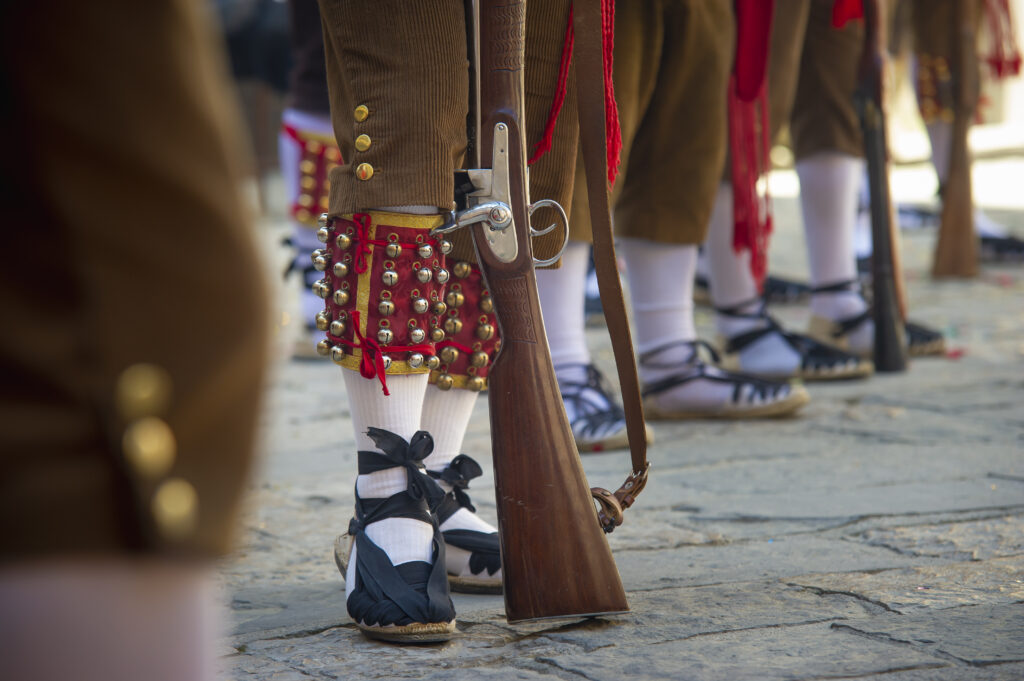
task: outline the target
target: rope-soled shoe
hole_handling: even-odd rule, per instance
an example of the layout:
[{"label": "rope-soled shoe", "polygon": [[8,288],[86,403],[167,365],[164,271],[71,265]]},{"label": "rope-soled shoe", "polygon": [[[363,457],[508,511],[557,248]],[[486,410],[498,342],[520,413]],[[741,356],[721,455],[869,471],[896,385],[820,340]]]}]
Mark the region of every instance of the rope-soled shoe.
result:
[{"label": "rope-soled shoe", "polygon": [[[645,383],[642,392],[645,416],[652,420],[714,419],[738,419],[780,417],[792,414],[809,402],[809,395],[802,385],[793,385],[785,381],[773,381],[742,374],[725,371],[700,359],[699,350],[703,348],[709,353],[713,362],[719,362],[719,355],[708,343],[699,340],[672,343],[642,354],[639,358],[641,369],[666,369],[669,373],[664,378]],[[701,380],[732,387],[725,400],[715,403],[704,401],[687,403],[681,399],[670,403],[661,398],[664,394],[689,383]],[[688,346],[691,350],[687,362],[660,362],[656,359],[659,354],[680,346]]]},{"label": "rope-soled shoe", "polygon": [[[844,319],[832,320],[816,315],[811,316],[808,328],[808,335],[823,342],[828,343],[861,357],[870,358],[873,354],[873,347],[863,348],[852,348],[848,337],[856,330],[873,319],[873,311],[870,307],[861,313]],[[945,339],[942,333],[919,323],[905,321],[905,335],[909,357],[943,356],[946,351]],[[859,281],[844,281],[813,289],[813,293],[835,293],[845,291],[858,291]]]},{"label": "rope-soled shoe", "polygon": [[812,336],[787,331],[772,317],[767,313],[763,305],[753,312],[744,312],[745,305],[728,308],[715,308],[723,316],[754,321],[759,324],[750,330],[719,340],[724,352],[723,367],[735,371],[754,373],[749,367],[743,366],[741,353],[768,336],[778,336],[801,358],[795,372],[777,373],[756,372],[759,376],[778,379],[789,378],[800,378],[806,380],[834,380],[866,377],[873,373],[874,366],[871,360],[848,352],[832,344],[820,341]]},{"label": "rope-soled shoe", "polygon": [[[486,532],[464,528],[441,529],[446,549],[448,580],[451,589],[458,592],[499,594],[503,588],[499,536],[497,532]],[[439,527],[444,528],[448,520],[463,509],[473,514],[477,511],[467,492],[469,481],[483,474],[479,464],[469,456],[460,453],[440,472],[428,471],[429,475],[450,489],[436,508],[435,513]]]},{"label": "rope-soled shoe", "polygon": [[[500,544],[498,532],[485,532],[468,529],[450,529],[440,531],[445,547],[445,562],[450,590],[464,593],[499,594],[504,589],[501,571]],[[460,454],[440,472],[426,471],[430,477],[451,488],[436,506],[433,513],[437,526],[441,526],[462,508],[474,514],[476,510],[467,492],[469,481],[481,475],[483,470],[473,458]],[[335,561],[343,575],[346,574],[353,542],[350,533],[338,537],[335,543]]]},{"label": "rope-soled shoe", "polygon": [[[408,443],[395,433],[371,427],[367,432],[381,452],[358,451],[359,471],[362,475],[403,466],[409,475],[407,489],[384,499],[373,498],[363,499],[356,495],[355,516],[350,523],[348,533],[352,538],[351,561],[347,566],[346,579],[355,581],[346,603],[349,614],[363,633],[371,638],[395,642],[436,642],[448,640],[455,630],[455,614],[446,579],[444,543],[435,517],[430,510],[443,500],[444,492],[426,473],[421,461],[432,452],[433,441],[425,431],[417,432]],[[368,537],[366,528],[388,518],[408,518],[433,526],[433,562],[413,561],[394,566],[386,552]],[[337,561],[338,544],[343,542],[341,537],[335,547]]]},{"label": "rope-soled shoe", "polygon": [[[596,452],[629,447],[628,436],[624,411],[609,394],[610,390],[604,377],[593,364],[563,364],[556,368],[560,393],[570,420],[570,425],[579,452]],[[584,380],[568,380],[567,373],[577,371]],[[647,443],[651,444],[653,439],[650,431],[645,431]]]}]

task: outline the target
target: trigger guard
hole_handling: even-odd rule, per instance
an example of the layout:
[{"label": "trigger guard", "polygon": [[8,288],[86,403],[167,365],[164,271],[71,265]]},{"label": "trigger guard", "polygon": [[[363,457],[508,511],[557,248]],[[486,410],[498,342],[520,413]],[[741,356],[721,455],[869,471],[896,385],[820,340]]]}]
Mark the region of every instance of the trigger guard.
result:
[{"label": "trigger guard", "polygon": [[[543,267],[551,265],[559,261],[564,254],[570,239],[570,235],[568,218],[563,208],[558,202],[551,199],[542,199],[533,203],[528,206],[528,215],[531,217],[535,210],[542,207],[550,207],[556,210],[560,214],[564,232],[564,237],[562,245],[558,252],[554,257],[542,260],[534,259],[534,267]],[[537,230],[530,226],[531,238],[545,235],[551,232],[555,227],[555,222],[552,225],[542,230]]]}]

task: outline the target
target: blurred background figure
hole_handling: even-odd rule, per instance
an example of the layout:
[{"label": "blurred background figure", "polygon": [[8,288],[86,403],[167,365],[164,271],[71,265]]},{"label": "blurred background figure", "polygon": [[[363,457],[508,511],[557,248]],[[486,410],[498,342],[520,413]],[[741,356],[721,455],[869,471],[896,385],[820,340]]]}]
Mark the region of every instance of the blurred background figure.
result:
[{"label": "blurred background figure", "polygon": [[240,139],[241,124],[211,27],[209,7],[191,0],[114,1],[102,3],[5,3],[0,11],[0,79],[4,93],[0,110],[8,141],[0,160],[0,204],[5,226],[5,246],[0,251],[0,296],[5,324],[0,351],[0,575],[0,679],[211,679],[217,610],[211,592],[211,559],[226,552],[250,461],[265,364],[267,339],[266,290],[240,189],[248,156]]}]

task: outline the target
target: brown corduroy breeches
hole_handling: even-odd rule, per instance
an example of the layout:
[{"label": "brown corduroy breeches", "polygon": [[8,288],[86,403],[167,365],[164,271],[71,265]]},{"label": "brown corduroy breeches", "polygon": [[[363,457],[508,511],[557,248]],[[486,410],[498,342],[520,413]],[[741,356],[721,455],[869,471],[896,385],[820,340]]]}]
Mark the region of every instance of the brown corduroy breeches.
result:
[{"label": "brown corduroy breeches", "polygon": [[[331,173],[330,215],[336,216],[383,207],[434,206],[446,211],[454,207],[454,171],[465,167],[469,82],[463,0],[414,3],[397,0],[358,1],[346,0],[321,0],[333,125],[345,163]],[[541,136],[556,89],[562,47],[569,14],[570,0],[550,0],[527,4],[525,92],[527,143],[530,152]],[[531,168],[531,198],[552,198],[565,205],[571,195],[578,134],[574,74],[572,70],[552,149]],[[555,253],[562,237],[553,233],[549,239],[537,239],[534,245],[537,258]],[[459,234],[454,237],[456,259],[474,259],[468,235]],[[548,217],[539,210],[535,218],[540,222]]]},{"label": "brown corduroy breeches", "polygon": [[[614,82],[622,132],[623,150],[619,176],[613,191],[613,212],[617,235],[666,243],[697,244],[703,242],[725,158],[727,142],[726,89],[734,52],[735,23],[731,2],[724,0],[621,0],[616,3],[616,40],[614,58]],[[587,196],[579,163],[572,212],[572,239],[591,241]]]},{"label": "brown corduroy breeches", "polygon": [[859,59],[863,45],[863,26],[855,21],[840,29],[833,28],[831,22],[833,0],[776,0],[768,81],[771,123],[773,138],[788,122],[794,154],[798,160],[824,151],[836,151],[859,157],[863,155],[862,135],[853,102]]}]

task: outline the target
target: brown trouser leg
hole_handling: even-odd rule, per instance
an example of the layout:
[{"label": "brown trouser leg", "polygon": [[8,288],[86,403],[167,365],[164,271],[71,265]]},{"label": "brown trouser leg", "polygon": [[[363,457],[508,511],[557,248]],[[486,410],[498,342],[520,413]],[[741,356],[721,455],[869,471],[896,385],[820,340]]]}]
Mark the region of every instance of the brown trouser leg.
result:
[{"label": "brown trouser leg", "polygon": [[[664,2],[648,1],[617,2],[614,78],[622,132],[623,150],[620,174],[613,193],[615,223],[619,235],[667,243],[696,244],[703,242],[726,151],[726,91],[734,48],[734,18],[728,2]],[[575,191],[573,239],[591,241],[587,199],[579,164]]]},{"label": "brown trouser leg", "polygon": [[859,157],[864,154],[859,123],[853,103],[859,57],[863,44],[863,26],[854,22],[841,29],[834,29],[831,24],[832,0],[777,0],[774,17],[769,76],[769,91],[773,137],[787,122],[790,127],[794,153],[798,160],[822,151],[836,151]]}]

